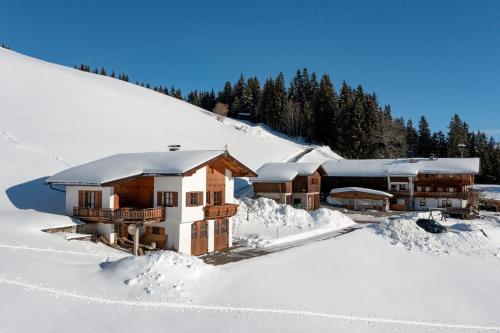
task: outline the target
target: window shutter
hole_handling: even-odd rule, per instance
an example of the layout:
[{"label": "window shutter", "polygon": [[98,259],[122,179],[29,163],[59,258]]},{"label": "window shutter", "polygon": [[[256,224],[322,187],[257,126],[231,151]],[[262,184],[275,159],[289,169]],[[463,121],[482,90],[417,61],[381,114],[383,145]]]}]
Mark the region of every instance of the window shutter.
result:
[{"label": "window shutter", "polygon": [[82,208],[83,206],[84,208],[84,203],[85,191],[79,190],[78,195],[78,207]]},{"label": "window shutter", "polygon": [[164,193],[160,192],[157,192],[157,206],[159,206],[163,205],[162,194]]},{"label": "window shutter", "polygon": [[102,208],[102,191],[96,191],[96,199],[95,208]]},{"label": "window shutter", "polygon": [[203,201],[203,192],[198,192],[198,205],[202,205],[204,204]]},{"label": "window shutter", "polygon": [[178,207],[178,192],[173,192],[173,207]]},{"label": "window shutter", "polygon": [[190,207],[191,206],[190,195],[192,193],[188,192],[186,194],[186,207]]}]

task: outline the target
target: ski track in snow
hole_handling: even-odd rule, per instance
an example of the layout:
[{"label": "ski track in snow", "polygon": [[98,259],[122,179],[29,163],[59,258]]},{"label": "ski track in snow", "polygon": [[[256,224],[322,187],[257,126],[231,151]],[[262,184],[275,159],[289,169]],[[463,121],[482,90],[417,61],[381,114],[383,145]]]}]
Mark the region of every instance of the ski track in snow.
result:
[{"label": "ski track in snow", "polygon": [[15,146],[25,149],[41,153],[46,154],[52,158],[53,158],[59,162],[69,167],[72,167],[72,165],[68,163],[61,157],[57,155],[41,149],[35,147],[31,147],[27,145],[22,144],[16,140],[6,132],[4,131],[0,131],[0,132],[7,142],[11,143]]},{"label": "ski track in snow", "polygon": [[92,253],[81,252],[71,251],[58,250],[50,249],[36,248],[20,246],[10,245],[4,244],[0,244],[0,248],[10,249],[17,250],[22,250],[40,252],[49,252],[53,253],[70,254],[74,255],[91,256],[104,258],[109,256]]},{"label": "ski track in snow", "polygon": [[487,331],[500,331],[500,326],[490,326],[459,324],[445,323],[425,321],[367,317],[329,313],[286,309],[264,308],[243,307],[208,305],[203,305],[169,302],[155,302],[137,301],[115,300],[92,296],[88,296],[54,289],[3,278],[0,278],[0,284],[16,286],[26,289],[49,293],[55,296],[59,296],[77,299],[83,301],[108,305],[118,305],[135,307],[168,309],[195,310],[214,312],[226,312],[246,314],[257,314],[268,315],[272,314],[290,316],[300,316],[305,317],[318,318],[375,324],[384,324],[404,326],[411,326],[425,328],[437,328]]}]

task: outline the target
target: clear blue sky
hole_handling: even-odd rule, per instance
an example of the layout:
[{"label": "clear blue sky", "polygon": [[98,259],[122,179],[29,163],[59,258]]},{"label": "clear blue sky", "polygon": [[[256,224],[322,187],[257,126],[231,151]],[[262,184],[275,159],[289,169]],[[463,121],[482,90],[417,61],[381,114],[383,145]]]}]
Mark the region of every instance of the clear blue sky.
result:
[{"label": "clear blue sky", "polygon": [[241,74],[258,76],[261,80],[282,70],[289,81],[297,68],[306,66],[311,71],[330,74],[337,87],[343,79],[353,85],[362,84],[366,91],[375,91],[383,103],[392,104],[394,115],[417,120],[421,114],[427,116],[433,129],[445,129],[452,114],[457,113],[476,130],[482,130],[500,140],[500,1],[438,1],[397,0],[335,1],[144,1],[80,0],[50,1],[0,0],[0,40],[18,52],[69,66],[82,62],[127,73],[131,79],[181,88],[183,92],[194,89],[220,89],[227,78],[234,82]]}]

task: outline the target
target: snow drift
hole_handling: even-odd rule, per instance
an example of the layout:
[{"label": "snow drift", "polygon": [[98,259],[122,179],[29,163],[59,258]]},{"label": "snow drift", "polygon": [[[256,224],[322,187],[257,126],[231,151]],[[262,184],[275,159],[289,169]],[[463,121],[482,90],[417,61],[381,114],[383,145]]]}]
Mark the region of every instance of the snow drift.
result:
[{"label": "snow drift", "polygon": [[479,229],[471,224],[463,223],[452,225],[447,232],[440,234],[434,234],[426,232],[415,223],[418,218],[427,218],[429,214],[419,213],[414,213],[387,219],[374,227],[377,233],[390,240],[393,244],[401,246],[409,250],[417,249],[423,251],[438,254],[448,254],[455,253],[467,255],[477,254],[482,255],[491,255],[500,256],[500,252],[498,247]]},{"label": "snow drift", "polygon": [[178,297],[189,291],[192,287],[209,278],[218,271],[215,267],[204,263],[201,259],[189,255],[185,255],[170,251],[155,252],[139,257],[128,256],[113,262],[105,262],[101,264],[102,272],[121,282],[136,289],[144,291],[148,294],[152,294],[157,290],[169,297]]},{"label": "snow drift", "polygon": [[289,205],[279,204],[272,199],[262,198],[255,199],[243,198],[240,203],[237,215],[232,217],[233,227],[233,236],[236,242],[242,245],[250,247],[262,247],[295,240],[310,235],[342,228],[355,224],[351,219],[340,212],[322,208],[312,212],[308,212],[302,209],[296,209]]}]

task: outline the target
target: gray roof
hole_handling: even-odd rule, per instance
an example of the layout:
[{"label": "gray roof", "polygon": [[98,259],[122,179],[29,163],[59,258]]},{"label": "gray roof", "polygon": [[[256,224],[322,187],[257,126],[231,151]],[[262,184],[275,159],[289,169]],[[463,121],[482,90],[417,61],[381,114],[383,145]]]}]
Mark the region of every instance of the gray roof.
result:
[{"label": "gray roof", "polygon": [[344,159],[327,161],[322,165],[326,172],[326,176],[353,177],[375,177],[398,176],[415,176],[419,174],[479,174],[480,158],[436,158],[432,159],[428,158],[406,158],[404,159],[378,159],[352,160]]},{"label": "gray roof", "polygon": [[50,177],[45,182],[51,184],[86,185],[101,185],[112,181],[140,175],[180,175],[226,153],[221,150],[194,150],[192,151],[175,151],[161,152],[127,153],[114,155],[107,157],[65,170]]},{"label": "gray roof", "polygon": [[254,182],[272,182],[276,183],[287,182],[292,181],[295,177],[299,176],[308,176],[313,174],[321,165],[318,163],[300,162],[302,163],[282,162],[275,162],[271,163],[267,163],[260,167],[257,171],[258,176],[250,179]]}]

